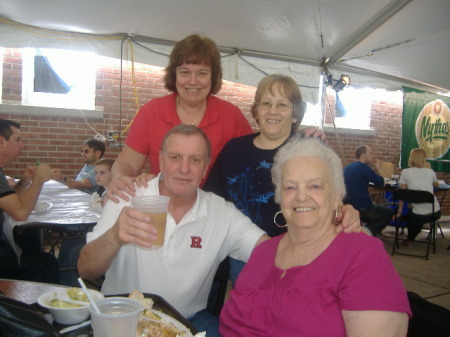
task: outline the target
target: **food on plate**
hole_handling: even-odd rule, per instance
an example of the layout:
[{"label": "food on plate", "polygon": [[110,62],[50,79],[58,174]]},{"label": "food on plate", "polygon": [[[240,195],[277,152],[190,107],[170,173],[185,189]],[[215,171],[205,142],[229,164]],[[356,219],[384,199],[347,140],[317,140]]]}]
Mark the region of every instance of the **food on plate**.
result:
[{"label": "food on plate", "polygon": [[[66,292],[66,293],[70,299],[77,301],[86,302],[87,305],[88,303],[88,299],[86,295],[82,289],[74,287],[75,288],[69,288]],[[71,303],[69,303],[60,299],[52,299],[49,304],[51,307],[58,308],[72,308],[81,307],[82,305]]]},{"label": "food on plate", "polygon": [[171,323],[158,322],[149,321],[144,319],[140,319],[138,325],[137,333],[137,337],[172,337],[182,336],[186,333],[178,329]]},{"label": "food on plate", "polygon": [[67,295],[73,300],[85,302],[89,302],[89,301],[86,294],[83,289],[75,287],[71,288],[69,288],[66,292]]},{"label": "food on plate", "polygon": [[58,308],[75,308],[80,307],[82,306],[77,304],[71,303],[70,303],[60,300],[56,299],[52,299],[49,304],[51,307]]},{"label": "food on plate", "polygon": [[[183,336],[185,332],[178,329],[172,323],[163,321],[161,316],[156,313],[156,310],[152,310],[154,302],[151,298],[145,298],[143,293],[135,289],[129,296],[129,298],[139,301],[144,309],[141,314],[138,324],[137,332],[136,337],[172,337]],[[146,320],[145,318],[148,318],[152,320]]]},{"label": "food on plate", "polygon": [[145,299],[144,294],[137,290],[134,290],[134,291],[130,293],[128,297],[137,301],[140,302],[140,303],[144,309],[150,309],[152,308],[154,303],[152,299],[150,298],[146,298]]}]

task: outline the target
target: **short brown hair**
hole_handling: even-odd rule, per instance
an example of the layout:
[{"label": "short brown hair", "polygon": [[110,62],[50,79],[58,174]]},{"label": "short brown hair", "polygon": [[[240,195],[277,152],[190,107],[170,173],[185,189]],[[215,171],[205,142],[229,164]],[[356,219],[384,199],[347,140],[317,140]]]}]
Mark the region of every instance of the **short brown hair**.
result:
[{"label": "short brown hair", "polygon": [[273,74],[267,76],[260,81],[256,90],[254,102],[251,108],[251,112],[256,121],[258,122],[257,117],[257,108],[262,96],[267,89],[271,93],[273,93],[273,89],[275,85],[279,84],[281,86],[283,93],[286,97],[293,105],[293,116],[296,120],[296,122],[292,123],[291,130],[293,131],[297,130],[304,116],[305,110],[305,104],[302,99],[301,93],[299,89],[298,85],[293,78],[284,75],[278,74]]},{"label": "short brown hair", "polygon": [[113,165],[115,160],[111,158],[103,158],[98,160],[94,163],[95,167],[97,165],[102,165],[107,166],[110,171]]},{"label": "short brown hair", "polygon": [[105,146],[104,142],[94,138],[89,138],[91,139],[88,139],[83,142],[83,146],[85,145],[94,150],[94,152],[100,151],[101,153],[100,158],[102,158],[105,152]]},{"label": "short brown hair", "polygon": [[356,148],[355,155],[356,159],[358,159],[362,156],[361,155],[367,152],[367,146],[365,145],[360,145]]},{"label": "short brown hair", "polygon": [[171,53],[169,59],[169,63],[165,70],[165,74],[163,78],[166,87],[169,91],[176,92],[176,68],[184,63],[189,64],[204,64],[211,67],[211,89],[210,94],[215,94],[220,91],[222,84],[222,77],[221,58],[220,53],[214,41],[206,37],[201,37],[195,34],[187,37],[176,44]]},{"label": "short brown hair", "polygon": [[163,139],[160,151],[164,152],[167,141],[170,135],[175,134],[179,134],[189,136],[197,135],[201,136],[204,140],[206,145],[207,151],[207,158],[208,163],[211,157],[211,144],[209,139],[205,132],[201,129],[196,126],[183,124],[178,124],[167,132]]}]

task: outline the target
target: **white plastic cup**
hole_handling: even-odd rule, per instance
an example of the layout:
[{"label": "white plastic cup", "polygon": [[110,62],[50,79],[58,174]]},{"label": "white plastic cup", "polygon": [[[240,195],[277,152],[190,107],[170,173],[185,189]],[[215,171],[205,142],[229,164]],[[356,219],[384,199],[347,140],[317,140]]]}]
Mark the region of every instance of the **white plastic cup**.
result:
[{"label": "white plastic cup", "polygon": [[157,239],[152,244],[152,249],[156,249],[161,247],[164,245],[165,235],[167,216],[167,212],[170,198],[166,196],[154,195],[150,195],[146,196],[137,196],[132,199],[132,206],[136,209],[143,212],[148,213],[151,219],[151,223],[157,228]]},{"label": "white plastic cup", "polygon": [[95,301],[101,313],[96,312],[92,305],[89,306],[91,317],[91,321],[94,337],[125,337],[136,336],[138,320],[140,313],[143,308],[139,302],[135,300],[123,297],[109,297]]}]

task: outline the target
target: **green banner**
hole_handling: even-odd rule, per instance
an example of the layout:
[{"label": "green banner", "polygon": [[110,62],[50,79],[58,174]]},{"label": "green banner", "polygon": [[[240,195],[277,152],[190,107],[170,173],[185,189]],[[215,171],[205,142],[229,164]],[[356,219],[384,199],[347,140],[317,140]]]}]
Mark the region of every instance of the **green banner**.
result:
[{"label": "green banner", "polygon": [[404,96],[403,100],[401,153],[400,164],[401,168],[407,168],[409,155],[411,150],[419,147],[424,149],[427,154],[427,158],[435,172],[450,172],[450,153],[449,149],[450,143],[450,97],[435,94],[404,87],[403,86]]}]

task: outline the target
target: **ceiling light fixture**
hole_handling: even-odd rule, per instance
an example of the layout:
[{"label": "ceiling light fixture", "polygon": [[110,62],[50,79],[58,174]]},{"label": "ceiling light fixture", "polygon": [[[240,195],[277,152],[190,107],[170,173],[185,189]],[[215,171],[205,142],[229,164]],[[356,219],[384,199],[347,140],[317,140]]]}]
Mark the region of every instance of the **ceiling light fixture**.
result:
[{"label": "ceiling light fixture", "polygon": [[340,79],[333,84],[332,89],[338,92],[342,90],[349,85],[350,85],[350,77],[347,75],[341,75]]}]

